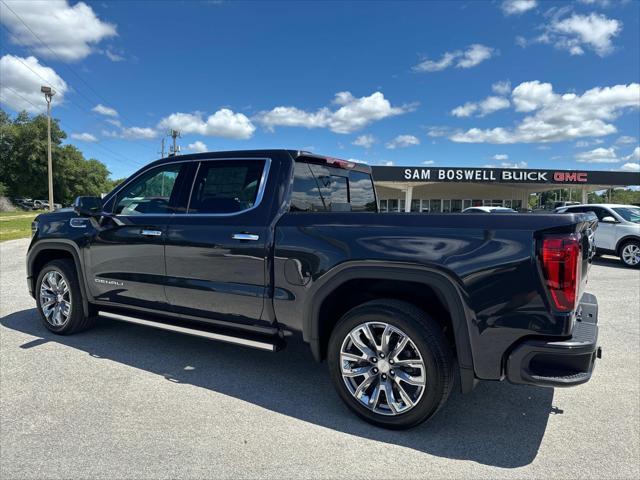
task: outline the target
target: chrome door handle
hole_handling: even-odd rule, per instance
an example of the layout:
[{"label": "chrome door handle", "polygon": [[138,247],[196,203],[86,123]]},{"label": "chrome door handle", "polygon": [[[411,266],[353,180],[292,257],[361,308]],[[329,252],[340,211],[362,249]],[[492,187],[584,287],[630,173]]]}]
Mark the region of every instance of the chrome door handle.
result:
[{"label": "chrome door handle", "polygon": [[237,233],[232,235],[233,240],[244,240],[255,241],[259,240],[259,235],[244,233]]},{"label": "chrome door handle", "polygon": [[162,235],[162,231],[156,230],[148,230],[144,229],[142,230],[141,231],[141,235],[146,236],[160,236]]}]

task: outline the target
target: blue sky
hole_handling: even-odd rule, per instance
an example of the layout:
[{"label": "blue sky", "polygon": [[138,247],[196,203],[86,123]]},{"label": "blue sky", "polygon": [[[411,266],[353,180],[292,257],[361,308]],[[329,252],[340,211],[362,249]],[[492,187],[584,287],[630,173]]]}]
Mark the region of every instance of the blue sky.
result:
[{"label": "blue sky", "polygon": [[38,86],[46,81],[59,91],[53,113],[70,136],[68,140],[85,153],[106,163],[115,178],[124,176],[159,156],[161,137],[170,126],[182,130],[181,151],[286,147],[361,160],[374,165],[517,166],[637,171],[640,166],[638,139],[640,132],[640,5],[637,1],[589,0],[554,2],[537,0],[444,2],[80,2],[57,0],[43,7],[36,2],[3,1],[0,5],[2,23],[0,61],[2,108],[12,112],[24,108],[34,112],[45,107]]}]

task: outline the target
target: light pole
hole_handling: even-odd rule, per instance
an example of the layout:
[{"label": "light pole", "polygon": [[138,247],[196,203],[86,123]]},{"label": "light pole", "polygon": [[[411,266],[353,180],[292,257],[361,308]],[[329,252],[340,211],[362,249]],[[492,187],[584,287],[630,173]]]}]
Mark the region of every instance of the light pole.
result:
[{"label": "light pole", "polygon": [[47,130],[48,152],[48,196],[49,210],[54,211],[53,184],[53,174],[51,138],[51,103],[53,95],[55,95],[55,91],[51,87],[45,86],[41,86],[41,92],[44,93],[47,104]]}]

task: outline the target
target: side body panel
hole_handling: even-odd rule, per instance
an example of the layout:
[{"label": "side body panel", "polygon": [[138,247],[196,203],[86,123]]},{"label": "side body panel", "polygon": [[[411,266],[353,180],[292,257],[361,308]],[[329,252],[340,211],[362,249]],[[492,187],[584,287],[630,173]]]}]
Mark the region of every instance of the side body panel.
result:
[{"label": "side body panel", "polygon": [[465,313],[475,373],[478,378],[495,379],[502,376],[502,358],[511,345],[519,339],[531,335],[569,335],[571,326],[566,317],[550,314],[536,260],[534,239],[538,230],[556,226],[556,230],[576,229],[574,221],[563,216],[507,215],[496,216],[428,215],[412,214],[290,213],[284,215],[277,225],[274,264],[275,285],[274,304],[278,321],[291,329],[303,331],[307,340],[313,340],[313,332],[305,332],[305,319],[313,310],[314,297],[322,283],[335,274],[344,276],[348,266],[354,263],[359,267],[391,264],[396,268],[406,267],[407,277],[417,278],[422,271],[425,277],[435,273],[448,280],[458,293]]}]

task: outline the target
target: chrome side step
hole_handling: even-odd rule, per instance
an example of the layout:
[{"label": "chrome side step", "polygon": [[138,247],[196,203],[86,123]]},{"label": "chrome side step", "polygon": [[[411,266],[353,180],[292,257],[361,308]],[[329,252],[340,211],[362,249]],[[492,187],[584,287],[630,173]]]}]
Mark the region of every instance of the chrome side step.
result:
[{"label": "chrome side step", "polygon": [[126,322],[190,335],[249,347],[274,352],[278,350],[278,345],[266,342],[227,335],[210,331],[196,329],[178,325],[150,320],[106,311],[100,311],[99,315],[103,317]]}]

